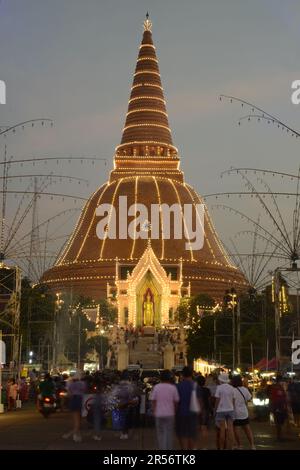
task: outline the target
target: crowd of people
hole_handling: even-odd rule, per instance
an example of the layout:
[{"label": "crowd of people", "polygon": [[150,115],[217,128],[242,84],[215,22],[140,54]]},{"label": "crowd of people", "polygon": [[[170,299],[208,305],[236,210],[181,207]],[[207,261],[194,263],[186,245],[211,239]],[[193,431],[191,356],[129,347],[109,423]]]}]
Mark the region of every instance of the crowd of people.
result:
[{"label": "crowd of people", "polygon": [[[157,376],[143,378],[139,371],[125,371],[121,372],[108,370],[91,374],[78,372],[70,375],[58,375],[51,377],[49,373],[39,377],[37,373],[31,373],[28,384],[23,380],[17,381],[10,379],[7,383],[7,410],[16,409],[16,401],[21,397],[26,400],[33,396],[39,410],[41,401],[44,397],[53,396],[57,398],[57,408],[61,411],[70,410],[72,418],[72,428],[62,436],[65,440],[71,438],[76,442],[81,442],[82,438],[81,428],[84,415],[93,431],[92,437],[96,441],[102,440],[104,429],[113,429],[120,432],[119,437],[122,440],[130,439],[130,429],[142,426],[155,426],[158,450],[171,450],[176,448],[175,435],[182,450],[205,449],[212,446],[208,438],[211,434],[208,429],[215,429],[216,449],[241,449],[241,433],[245,435],[250,449],[255,449],[255,443],[249,420],[248,404],[252,399],[246,380],[239,375],[230,376],[221,370],[216,374],[203,375],[197,374],[186,365],[179,374],[165,369]],[[282,440],[283,424],[292,417],[295,425],[300,425],[300,382],[294,381],[285,382],[280,375],[276,379],[271,385],[263,381],[256,395],[262,398],[268,397],[270,414],[275,426],[277,439]]]},{"label": "crowd of people", "polygon": [[15,411],[19,402],[23,403],[29,401],[29,392],[30,388],[27,382],[23,376],[17,380],[13,377],[8,379],[5,387],[4,388],[4,400],[3,400],[7,407],[7,411]]},{"label": "crowd of people", "polygon": [[169,371],[163,371],[161,378],[161,382],[155,386],[150,398],[153,404],[153,412],[155,417],[158,447],[163,450],[169,450],[174,448],[173,440],[174,430],[182,450],[202,448],[206,450],[207,446],[208,427],[214,422],[216,430],[216,449],[225,449],[240,448],[239,429],[243,429],[249,441],[250,449],[255,449],[254,441],[249,422],[247,402],[252,399],[250,392],[243,386],[240,376],[235,376],[231,384],[228,374],[223,372],[219,374],[216,382],[212,376],[207,379],[199,374],[194,381],[193,370],[186,366],[182,371],[182,376],[179,384],[173,384],[171,375]]},{"label": "crowd of people", "polygon": [[[248,379],[235,374],[230,378],[228,374],[222,371],[216,377],[212,374],[206,377],[200,375],[194,376],[192,368],[185,367],[182,372],[181,379],[178,384],[173,384],[173,379],[169,371],[164,371],[161,377],[161,383],[154,387],[151,397],[156,424],[157,440],[160,449],[173,449],[173,437],[176,433],[182,449],[207,449],[208,428],[214,426],[216,433],[216,446],[217,450],[230,449],[241,449],[241,431],[245,435],[250,449],[256,449],[249,418],[248,404],[253,399],[248,387]],[[264,403],[268,403],[268,416],[275,427],[277,441],[283,441],[283,430],[286,422],[300,428],[300,382],[296,380],[284,380],[281,375],[277,375],[272,383],[263,380],[256,395],[264,399]]]}]

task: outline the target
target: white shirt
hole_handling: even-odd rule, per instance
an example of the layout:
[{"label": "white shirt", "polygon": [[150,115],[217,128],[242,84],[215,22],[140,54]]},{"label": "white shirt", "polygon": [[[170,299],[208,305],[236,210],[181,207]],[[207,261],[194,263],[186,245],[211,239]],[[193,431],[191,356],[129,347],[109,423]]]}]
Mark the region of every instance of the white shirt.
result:
[{"label": "white shirt", "polygon": [[176,410],[175,406],[179,401],[180,397],[176,386],[172,384],[168,383],[160,383],[155,385],[150,396],[150,400],[156,401],[155,417],[171,417],[175,416],[175,412]]},{"label": "white shirt", "polygon": [[222,384],[217,386],[217,388],[215,394],[215,398],[219,398],[220,399],[217,407],[217,412],[223,412],[234,411],[234,388],[229,384],[224,383]]},{"label": "white shirt", "polygon": [[248,402],[252,397],[248,389],[247,388],[242,386],[243,387],[234,388],[234,397],[235,401],[234,403],[235,419],[239,419],[239,420],[248,418],[248,410],[246,402]]}]

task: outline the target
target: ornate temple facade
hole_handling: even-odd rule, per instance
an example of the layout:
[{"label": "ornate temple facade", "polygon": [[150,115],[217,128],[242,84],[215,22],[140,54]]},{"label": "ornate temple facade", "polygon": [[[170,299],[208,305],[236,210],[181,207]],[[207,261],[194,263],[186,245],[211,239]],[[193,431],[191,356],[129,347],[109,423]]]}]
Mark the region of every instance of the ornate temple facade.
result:
[{"label": "ornate temple facade", "polygon": [[[170,129],[155,47],[153,43],[150,21],[148,17],[144,23],[144,31],[139,50],[121,142],[115,149],[114,166],[108,181],[94,192],[83,209],[75,229],[57,263],[43,275],[42,281],[55,290],[72,290],[96,300],[100,298],[107,297],[118,305],[120,326],[125,324],[161,326],[171,324],[175,310],[182,296],[207,293],[217,300],[223,299],[225,290],[233,287],[238,291],[248,287],[243,276],[230,260],[219,239],[207,209],[204,205],[204,243],[201,249],[195,249],[192,243],[174,235],[177,214],[171,219],[170,238],[165,236],[166,229],[161,212],[164,205],[170,207],[174,204],[192,207],[194,220],[200,219],[197,207],[204,202],[197,193],[184,179],[184,175],[180,168],[179,150],[174,146]],[[122,235],[113,238],[109,237],[109,225],[114,214],[119,225],[120,203],[125,195],[128,207],[144,205],[150,212],[153,204],[158,205],[160,213],[155,238],[153,234],[154,228],[145,220],[148,229],[141,229],[139,236],[130,237]],[[108,215],[106,234],[102,240],[97,237],[97,226],[99,219],[96,209],[101,204],[107,204],[115,208]]]},{"label": "ornate temple facade", "polygon": [[135,267],[131,273],[127,272],[126,279],[119,279],[117,263],[116,279],[115,284],[117,289],[116,294],[116,298],[118,309],[118,322],[121,327],[129,324],[136,327],[145,326],[159,328],[166,326],[174,326],[175,322],[175,313],[182,295],[182,268],[180,265],[180,273],[178,279],[172,279],[171,273],[167,274],[154,252],[149,239],[147,248]]}]

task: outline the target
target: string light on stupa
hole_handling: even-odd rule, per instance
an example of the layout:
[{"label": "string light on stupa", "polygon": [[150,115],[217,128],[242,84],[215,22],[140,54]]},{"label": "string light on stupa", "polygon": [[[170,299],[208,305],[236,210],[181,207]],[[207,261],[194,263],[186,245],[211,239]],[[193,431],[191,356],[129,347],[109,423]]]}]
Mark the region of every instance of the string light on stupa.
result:
[{"label": "string light on stupa", "polygon": [[138,76],[139,75],[147,74],[159,76],[160,78],[160,73],[149,69],[145,69],[140,71],[135,72],[134,77]]}]

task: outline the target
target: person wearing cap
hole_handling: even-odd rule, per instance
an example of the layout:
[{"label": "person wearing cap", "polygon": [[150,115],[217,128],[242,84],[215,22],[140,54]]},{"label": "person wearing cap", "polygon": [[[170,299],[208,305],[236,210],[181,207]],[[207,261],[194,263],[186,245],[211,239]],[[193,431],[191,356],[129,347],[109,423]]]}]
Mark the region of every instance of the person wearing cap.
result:
[{"label": "person wearing cap", "polygon": [[[217,427],[219,431],[219,446],[218,446],[221,450],[226,448],[228,449],[232,449],[234,436],[233,430],[234,410],[234,388],[230,385],[230,381],[229,377],[227,373],[219,373],[218,380],[219,384],[217,387],[215,394],[216,401],[215,404],[215,422]],[[227,433],[227,443],[225,442]]]}]

